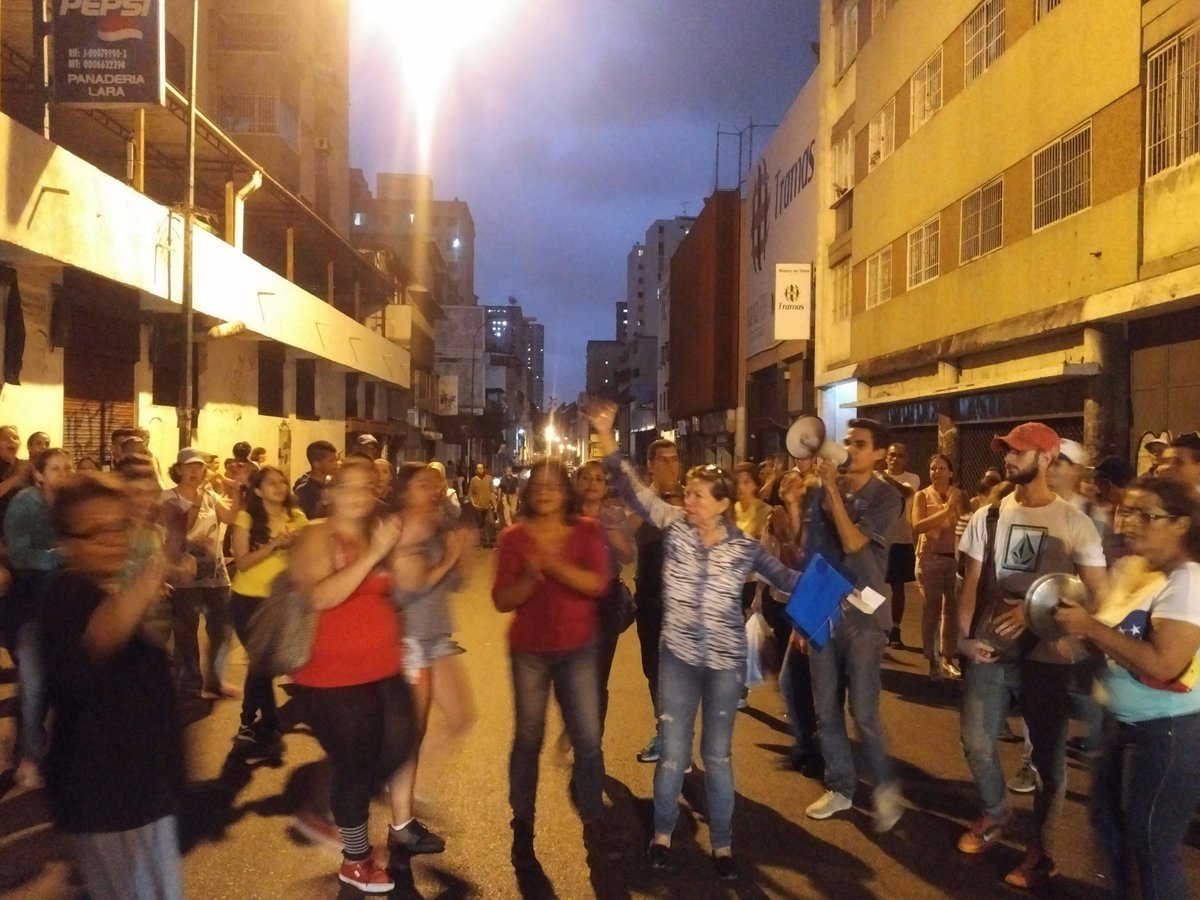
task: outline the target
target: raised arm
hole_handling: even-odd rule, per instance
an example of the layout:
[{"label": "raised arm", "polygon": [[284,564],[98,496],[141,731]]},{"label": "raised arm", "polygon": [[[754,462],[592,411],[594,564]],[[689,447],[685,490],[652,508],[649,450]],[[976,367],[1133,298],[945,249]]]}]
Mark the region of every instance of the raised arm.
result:
[{"label": "raised arm", "polygon": [[618,457],[618,449],[613,433],[613,425],[616,409],[610,402],[595,402],[587,407],[584,414],[597,433],[599,449],[604,456],[606,465],[613,478],[613,484],[630,505],[633,513],[660,529],[664,529],[683,515],[683,511],[663,501],[656,492],[641,483],[632,467]]}]

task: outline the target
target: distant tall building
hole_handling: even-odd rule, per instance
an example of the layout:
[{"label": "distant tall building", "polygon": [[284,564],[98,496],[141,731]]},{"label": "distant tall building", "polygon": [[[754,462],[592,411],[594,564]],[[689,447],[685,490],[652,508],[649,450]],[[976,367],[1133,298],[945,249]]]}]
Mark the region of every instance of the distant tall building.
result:
[{"label": "distant tall building", "polygon": [[429,247],[434,247],[454,290],[441,292],[446,295],[439,298],[443,305],[474,305],[475,228],[468,204],[461,200],[434,200],[432,180],[428,175],[381,173],[377,176],[375,194],[368,207],[353,209],[353,229],[355,233],[387,235],[394,244],[388,248],[396,251],[420,283],[430,288],[439,274],[431,269]]},{"label": "distant tall building", "polygon": [[525,321],[525,363],[528,374],[528,390],[531,403],[538,411],[545,412],[544,337],[544,325],[531,318]]},{"label": "distant tall building", "polygon": [[615,340],[591,340],[587,342],[586,359],[586,391],[590,396],[617,400],[617,385],[616,374],[624,348],[623,343]]},{"label": "distant tall building", "polygon": [[628,336],[629,318],[629,304],[625,301],[615,303],[616,323],[615,334],[618,341],[626,341]]}]

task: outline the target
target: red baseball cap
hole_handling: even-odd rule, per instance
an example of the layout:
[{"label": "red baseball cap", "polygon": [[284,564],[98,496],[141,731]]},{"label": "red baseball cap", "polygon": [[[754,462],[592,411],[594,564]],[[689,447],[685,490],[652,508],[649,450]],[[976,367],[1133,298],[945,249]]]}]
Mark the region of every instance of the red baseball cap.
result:
[{"label": "red baseball cap", "polygon": [[1009,449],[1024,453],[1033,450],[1048,453],[1056,457],[1060,454],[1060,437],[1051,427],[1039,422],[1027,422],[1013,428],[1007,435],[995,435],[991,442],[991,448],[996,452],[1004,452]]}]

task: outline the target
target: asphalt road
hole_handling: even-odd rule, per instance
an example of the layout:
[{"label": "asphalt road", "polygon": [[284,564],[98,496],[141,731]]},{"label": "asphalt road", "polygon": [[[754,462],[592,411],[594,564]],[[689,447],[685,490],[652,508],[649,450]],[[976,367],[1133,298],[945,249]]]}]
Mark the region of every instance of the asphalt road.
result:
[{"label": "asphalt road", "polygon": [[[640,857],[649,832],[652,766],[636,763],[634,755],[652,733],[652,718],[633,629],[622,636],[610,686],[612,697],[604,745],[612,823],[625,851],[621,859],[588,867],[578,820],[567,800],[567,767],[553,740],[562,730],[553,710],[542,760],[536,846],[548,883],[519,885],[508,859],[507,757],[513,724],[503,616],[495,612],[488,596],[495,554],[487,550],[468,553],[469,586],[453,602],[479,720],[456,754],[440,749],[423,761],[418,791],[418,815],[448,840],[445,855],[417,858],[409,885],[400,885],[393,897],[505,898],[535,895],[568,898],[838,897],[861,898],[1011,897],[1020,893],[1002,885],[1003,874],[1020,859],[1020,844],[1011,841],[967,859],[954,849],[959,833],[975,813],[969,777],[957,737],[959,684],[929,682],[919,652],[892,651],[886,664],[883,713],[909,807],[892,833],[877,837],[871,830],[869,789],[861,784],[854,810],[820,823],[805,818],[803,808],[823,791],[818,783],[787,769],[788,737],[781,698],[773,686],[755,687],[735,729],[734,765],[738,793],[733,838],[743,877],[730,885],[716,882],[708,857],[701,771],[688,776],[671,873],[650,872]],[[321,753],[280,686],[284,720],[290,724],[283,763],[247,765],[229,752],[239,713],[236,700],[213,703],[187,730],[192,781],[183,823],[185,882],[188,898],[324,898],[360,896],[336,881],[337,852],[304,844],[288,829],[292,816],[320,782]],[[48,827],[42,794],[13,788],[10,770],[0,781],[0,896],[38,898],[70,897],[65,844]],[[1104,896],[1086,821],[1087,771],[1074,760],[1058,858],[1061,875],[1042,896],[1076,898]],[[0,748],[12,741],[12,673],[0,670]],[[917,644],[921,603],[913,592],[908,605],[905,638]],[[382,841],[388,811],[378,802],[372,812],[372,839]],[[1029,797],[1015,798],[1019,829],[1028,824]],[[1200,885],[1200,851],[1189,845],[1185,856]],[[228,678],[238,681],[244,673],[244,656],[235,652]],[[1019,766],[1019,746],[1003,745],[1010,773]]]}]

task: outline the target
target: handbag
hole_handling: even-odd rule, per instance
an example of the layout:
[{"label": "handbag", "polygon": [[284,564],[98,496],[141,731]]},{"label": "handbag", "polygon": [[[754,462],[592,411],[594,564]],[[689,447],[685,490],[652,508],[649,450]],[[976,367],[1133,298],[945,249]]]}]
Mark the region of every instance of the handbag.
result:
[{"label": "handbag", "polygon": [[286,571],[281,573],[273,580],[269,595],[261,600],[249,619],[246,649],[249,659],[249,670],[255,674],[270,677],[288,674],[304,666],[311,658],[318,615],[302,592],[297,589]]}]

